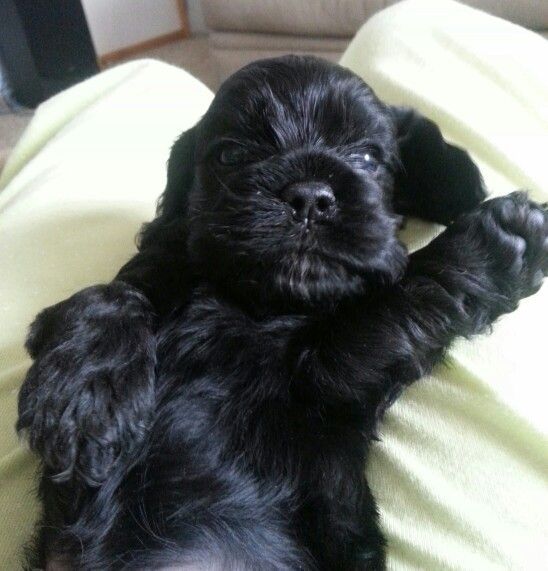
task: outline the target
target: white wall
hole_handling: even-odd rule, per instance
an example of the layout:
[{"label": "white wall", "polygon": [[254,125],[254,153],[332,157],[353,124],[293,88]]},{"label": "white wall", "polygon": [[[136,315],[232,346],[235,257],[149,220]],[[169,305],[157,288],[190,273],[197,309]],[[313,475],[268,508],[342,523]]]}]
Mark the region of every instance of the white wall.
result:
[{"label": "white wall", "polygon": [[81,0],[97,55],[102,55],[160,36],[179,30],[181,26],[176,0]]}]

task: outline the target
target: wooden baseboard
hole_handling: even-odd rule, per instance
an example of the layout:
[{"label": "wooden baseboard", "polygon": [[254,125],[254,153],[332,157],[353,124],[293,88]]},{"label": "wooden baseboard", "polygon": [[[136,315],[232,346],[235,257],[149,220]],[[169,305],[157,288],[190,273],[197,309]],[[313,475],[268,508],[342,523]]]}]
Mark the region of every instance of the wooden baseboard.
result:
[{"label": "wooden baseboard", "polygon": [[102,55],[98,57],[98,63],[101,69],[107,67],[113,63],[126,59],[139,53],[145,51],[179,40],[183,39],[188,37],[188,28],[182,29],[160,36],[156,37],[134,45],[130,46]]}]

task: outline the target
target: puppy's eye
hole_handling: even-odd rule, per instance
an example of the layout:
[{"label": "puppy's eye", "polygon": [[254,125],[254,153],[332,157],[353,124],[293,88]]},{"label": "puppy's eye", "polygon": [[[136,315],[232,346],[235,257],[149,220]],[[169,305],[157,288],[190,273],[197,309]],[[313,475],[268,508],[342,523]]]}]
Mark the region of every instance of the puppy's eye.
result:
[{"label": "puppy's eye", "polygon": [[369,171],[375,171],[382,162],[382,154],[379,148],[372,145],[361,149],[361,152],[352,154],[352,163],[357,169]]},{"label": "puppy's eye", "polygon": [[381,160],[381,155],[380,151],[377,147],[371,146],[365,149],[363,156],[363,160],[366,168],[370,170],[373,170],[377,168]]},{"label": "puppy's eye", "polygon": [[352,162],[359,170],[375,171],[381,163],[381,151],[377,147],[373,146],[367,146],[359,153],[354,153],[352,156]]},{"label": "puppy's eye", "polygon": [[222,148],[218,155],[218,159],[219,163],[225,166],[231,166],[239,164],[246,162],[248,156],[247,152],[243,146],[237,145],[230,145]]}]

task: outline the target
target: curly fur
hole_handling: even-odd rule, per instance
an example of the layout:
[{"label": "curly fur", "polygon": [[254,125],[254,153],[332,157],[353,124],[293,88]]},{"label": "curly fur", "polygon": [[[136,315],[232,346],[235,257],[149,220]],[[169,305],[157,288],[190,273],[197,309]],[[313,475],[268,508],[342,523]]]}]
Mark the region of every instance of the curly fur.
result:
[{"label": "curly fur", "polygon": [[[455,338],[485,331],[501,314],[514,310],[521,298],[537,291],[548,269],[548,215],[523,192],[486,202],[480,172],[465,151],[445,142],[437,126],[414,111],[384,105],[359,77],[342,68],[314,58],[293,56],[256,62],[239,71],[222,86],[205,116],[174,144],[168,166],[168,182],[155,219],[141,231],[139,253],[122,268],[113,283],[91,287],[40,313],[30,330],[27,347],[34,360],[20,393],[18,430],[24,431],[41,461],[40,495],[43,511],[28,568],[99,570],[142,569],[383,570],[386,550],[374,501],[363,470],[382,413],[405,387],[432,369]],[[320,182],[334,197],[333,210],[315,222],[298,220],[283,194],[290,184]],[[435,241],[409,257],[396,235],[401,216],[409,214],[450,225]]]}]

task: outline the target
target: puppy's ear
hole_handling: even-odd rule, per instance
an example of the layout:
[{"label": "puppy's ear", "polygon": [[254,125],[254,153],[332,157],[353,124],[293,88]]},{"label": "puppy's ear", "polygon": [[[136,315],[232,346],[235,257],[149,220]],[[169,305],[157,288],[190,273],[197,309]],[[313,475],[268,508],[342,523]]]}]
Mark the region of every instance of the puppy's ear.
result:
[{"label": "puppy's ear", "polygon": [[474,208],[486,197],[481,172],[466,151],[445,141],[437,125],[414,110],[403,107],[390,107],[396,127],[400,163],[396,170],[394,202],[394,208],[399,214],[415,216],[447,225],[461,214]]},{"label": "puppy's ear", "polygon": [[167,221],[184,216],[186,213],[188,202],[188,195],[194,182],[195,160],[196,134],[196,125],[181,135],[172,147],[167,168],[167,184],[165,190],[160,199],[158,205],[158,215],[162,216]]},{"label": "puppy's ear", "polygon": [[160,233],[169,229],[173,222],[184,219],[187,215],[188,205],[188,196],[194,182],[196,135],[197,125],[182,134],[173,144],[167,166],[167,182],[166,187],[158,202],[156,217],[151,223],[145,225],[140,235],[139,244],[141,249],[158,239]]}]

